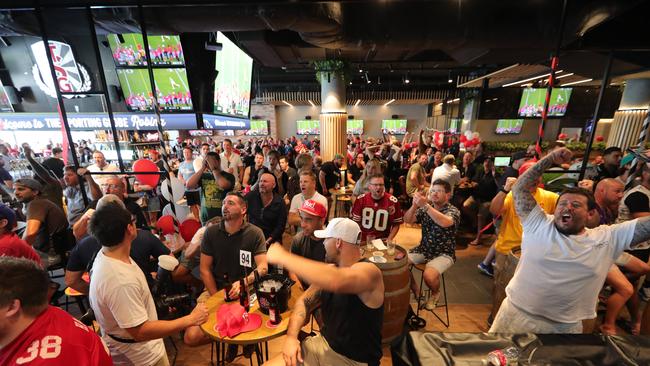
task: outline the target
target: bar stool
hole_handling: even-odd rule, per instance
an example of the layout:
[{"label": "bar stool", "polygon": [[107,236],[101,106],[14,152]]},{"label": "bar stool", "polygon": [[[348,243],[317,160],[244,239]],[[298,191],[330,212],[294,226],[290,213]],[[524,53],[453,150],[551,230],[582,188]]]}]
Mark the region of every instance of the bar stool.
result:
[{"label": "bar stool", "polygon": [[79,308],[81,315],[86,314],[87,310],[83,302],[83,300],[86,296],[83,294],[69,287],[68,287],[64,290],[65,298],[66,296],[65,303],[65,309],[67,313],[68,311],[68,306],[70,302],[70,298],[73,298],[77,304]]},{"label": "bar stool", "polygon": [[351,203],[351,196],[347,195],[342,195],[337,197],[336,204],[334,208],[334,216],[337,217],[348,217]]},{"label": "bar stool", "polygon": [[[446,286],[444,274],[443,272],[440,276],[440,291],[442,291],[442,299],[444,299],[444,304],[437,304],[434,310],[423,309],[431,312],[444,326],[448,328],[450,324],[449,314],[448,307],[448,301],[446,291]],[[421,298],[424,291],[426,291],[426,299],[428,300],[432,294],[432,290],[428,288],[425,290],[423,290],[424,280],[424,271],[426,267],[426,264],[421,264],[413,265],[412,263],[410,270],[413,271],[413,269],[417,270],[421,272],[421,276],[419,289],[419,293],[416,300],[417,306],[416,316],[419,316],[420,308],[420,303],[419,299]],[[436,310],[443,307],[444,307],[445,321],[441,316],[436,313]]]}]

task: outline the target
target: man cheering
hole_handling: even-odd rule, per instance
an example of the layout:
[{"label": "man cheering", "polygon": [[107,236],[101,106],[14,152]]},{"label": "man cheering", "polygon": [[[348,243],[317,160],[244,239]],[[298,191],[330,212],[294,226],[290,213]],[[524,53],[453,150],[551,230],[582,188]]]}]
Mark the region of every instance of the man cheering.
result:
[{"label": "man cheering", "polygon": [[516,212],[521,220],[523,230],[521,259],[514,276],[506,289],[506,296],[489,332],[518,333],[579,333],[583,330],[581,320],[596,317],[595,306],[598,294],[610,267],[621,253],[650,237],[650,218],[646,217],[610,226],[602,225],[592,229],[585,229],[586,224],[597,212],[595,201],[591,193],[581,188],[570,188],[561,193],[553,215],[545,214],[535,200],[531,191],[545,170],[555,164],[560,165],[571,161],[572,153],[565,147],[553,151],[519,177],[512,190]]},{"label": "man cheering", "polygon": [[[287,252],[278,244],[273,244],[266,255],[270,263],[281,265],[311,284],[296,303],[288,326],[287,335],[282,355],[269,360],[268,365],[354,365],[358,364],[378,365],[382,355],[381,346],[381,330],[383,319],[384,288],[381,270],[371,263],[360,261],[360,251],[356,242],[361,230],[356,223],[346,218],[334,218],[325,229],[314,231],[315,237],[325,238],[326,261],[336,266],[310,260]],[[313,311],[320,306],[324,324],[320,335],[307,338],[301,343],[298,339],[299,330],[305,325]]]}]

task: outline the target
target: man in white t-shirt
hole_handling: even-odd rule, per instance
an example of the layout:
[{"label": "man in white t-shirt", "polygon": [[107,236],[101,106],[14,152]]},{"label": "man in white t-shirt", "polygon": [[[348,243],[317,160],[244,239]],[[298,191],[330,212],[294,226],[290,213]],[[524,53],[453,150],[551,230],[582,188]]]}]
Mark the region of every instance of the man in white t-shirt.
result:
[{"label": "man in white t-shirt", "polygon": [[328,202],[326,197],[325,197],[316,190],[316,175],[310,170],[301,170],[299,177],[299,181],[301,193],[294,196],[291,201],[287,223],[292,226],[300,226],[301,220],[299,214],[299,210],[305,200],[311,199],[319,203],[325,207],[326,215],[327,213]]},{"label": "man in white t-shirt", "polygon": [[[460,172],[454,165],[455,161],[455,157],[452,155],[446,155],[443,159],[443,163],[440,167],[435,168],[432,174],[431,183],[439,179],[445,181],[449,183],[451,187],[451,193],[453,197],[454,187],[461,181]],[[429,189],[429,196],[431,193],[433,188],[432,184]]]},{"label": "man in white t-shirt", "polygon": [[158,320],[154,302],[142,270],[138,266],[130,257],[131,244],[137,235],[137,230],[129,212],[117,203],[110,203],[96,210],[89,223],[89,231],[102,246],[96,257],[90,274],[91,278],[89,296],[91,306],[102,331],[102,338],[108,346],[115,365],[169,366],[162,338],[179,332],[188,327],[205,323],[208,317],[207,308],[202,302],[188,315],[174,320],[166,321]]},{"label": "man in white t-shirt", "polygon": [[223,139],[223,146],[224,152],[220,154],[221,160],[221,170],[229,173],[235,176],[235,190],[239,190],[241,188],[241,184],[243,177],[243,164],[239,154],[235,153],[233,150],[233,145],[231,139]]},{"label": "man in white t-shirt", "polygon": [[622,252],[650,238],[650,218],[637,219],[610,226],[604,225],[591,229],[584,228],[586,224],[598,212],[592,193],[580,188],[567,189],[559,196],[554,215],[545,214],[530,193],[530,188],[536,185],[543,172],[554,164],[559,165],[571,161],[572,153],[565,147],[553,151],[519,177],[512,190],[516,212],[521,220],[523,231],[521,246],[521,258],[515,273],[506,290],[507,297],[503,302],[489,332],[516,333],[582,333],[582,320],[596,317],[595,308],[599,291],[612,264]]},{"label": "man in white t-shirt", "polygon": [[[93,173],[98,172],[119,172],[119,168],[113,164],[108,164],[103,153],[100,151],[93,151],[93,159],[95,163],[90,165],[86,168],[89,172]],[[104,184],[106,180],[112,177],[111,175],[93,175],[93,179],[100,187]]]}]

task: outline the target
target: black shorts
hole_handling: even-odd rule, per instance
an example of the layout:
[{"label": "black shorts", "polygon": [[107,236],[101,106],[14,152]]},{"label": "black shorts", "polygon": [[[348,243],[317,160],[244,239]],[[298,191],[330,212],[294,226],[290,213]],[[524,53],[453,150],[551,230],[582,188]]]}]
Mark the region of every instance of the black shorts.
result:
[{"label": "black shorts", "polygon": [[647,263],[650,257],[650,249],[643,249],[639,250],[635,250],[625,251],[632,255],[636,257],[645,263]]},{"label": "black shorts", "polygon": [[200,192],[198,191],[185,191],[185,196],[187,203],[188,206],[196,205],[200,205]]}]

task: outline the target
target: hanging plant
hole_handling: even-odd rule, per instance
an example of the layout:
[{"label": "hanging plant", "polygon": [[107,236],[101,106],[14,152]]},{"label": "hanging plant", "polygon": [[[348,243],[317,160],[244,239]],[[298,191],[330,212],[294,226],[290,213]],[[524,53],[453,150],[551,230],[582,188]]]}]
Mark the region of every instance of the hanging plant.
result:
[{"label": "hanging plant", "polygon": [[321,82],[323,77],[328,78],[328,81],[333,76],[341,78],[344,82],[350,80],[350,72],[348,63],[346,61],[337,59],[331,60],[320,60],[312,61],[311,64],[314,68],[316,72],[316,78],[319,83]]}]

